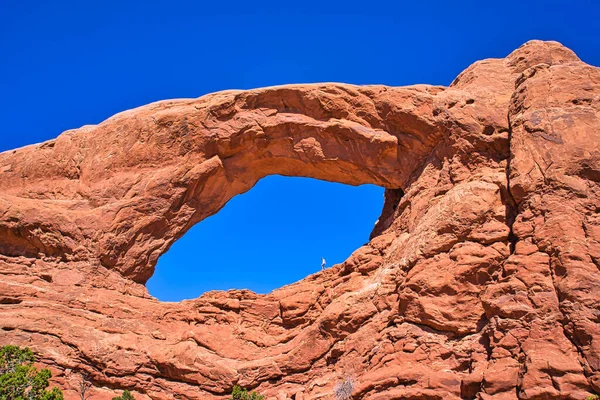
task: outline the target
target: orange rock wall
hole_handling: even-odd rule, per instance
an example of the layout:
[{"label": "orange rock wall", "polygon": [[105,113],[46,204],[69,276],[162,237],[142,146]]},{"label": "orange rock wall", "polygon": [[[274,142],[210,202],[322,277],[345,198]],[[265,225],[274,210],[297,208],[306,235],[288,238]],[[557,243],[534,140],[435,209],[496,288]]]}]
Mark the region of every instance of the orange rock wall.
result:
[{"label": "orange rock wall", "polygon": [[[94,386],[92,399],[108,399],[126,387],[140,399],[224,399],[235,384],[256,389],[271,399],[333,399],[333,386],[346,376],[356,377],[355,399],[582,399],[600,390],[600,69],[581,62],[574,53],[555,42],[532,41],[502,59],[481,60],[462,72],[448,88],[420,85],[400,88],[335,84],[297,85],[217,93],[194,99],[163,101],[119,114],[98,125],[68,131],[48,142],[0,154],[0,342],[30,346],[55,373],[55,380],[73,400],[80,374],[88,374]],[[217,212],[231,198],[250,189],[260,178],[272,174],[310,177],[351,184],[376,184],[387,188],[383,212],[368,244],[356,250],[346,262],[263,296],[247,291],[210,292],[195,300],[164,304],[149,296],[143,284],[151,276],[158,257],[194,224]]]}]

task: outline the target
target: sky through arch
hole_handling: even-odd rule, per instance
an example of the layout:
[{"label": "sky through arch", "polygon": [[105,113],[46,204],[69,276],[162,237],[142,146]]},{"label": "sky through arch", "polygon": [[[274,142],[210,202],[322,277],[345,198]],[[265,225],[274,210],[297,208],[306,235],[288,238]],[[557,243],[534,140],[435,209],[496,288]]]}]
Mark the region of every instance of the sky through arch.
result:
[{"label": "sky through arch", "polygon": [[159,260],[154,274],[147,284],[150,294],[164,301],[176,301],[195,298],[209,290],[249,289],[259,293],[267,293],[281,286],[292,283],[320,270],[321,256],[326,258],[328,266],[343,262],[355,249],[368,242],[371,231],[382,210],[384,189],[373,185],[351,186],[308,178],[286,177],[275,175],[261,179],[250,191],[233,198],[216,214],[196,224],[165,253]]}]

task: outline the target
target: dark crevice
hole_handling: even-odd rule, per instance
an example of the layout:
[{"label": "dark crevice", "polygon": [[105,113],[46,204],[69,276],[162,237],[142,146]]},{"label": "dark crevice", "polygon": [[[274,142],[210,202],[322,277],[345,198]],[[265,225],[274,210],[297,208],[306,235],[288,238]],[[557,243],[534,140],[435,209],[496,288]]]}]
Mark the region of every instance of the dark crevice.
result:
[{"label": "dark crevice", "polygon": [[[511,162],[513,158],[512,146],[513,132],[512,122],[510,116],[510,109],[507,114],[508,133],[508,155],[506,167],[506,192],[503,201],[506,207],[506,223],[509,228],[509,233],[508,238],[510,253],[507,259],[511,257],[514,253],[518,239],[514,232],[513,226],[519,213],[519,208],[520,204],[516,201],[511,191]],[[520,398],[524,395],[522,387],[524,377],[527,372],[527,357],[522,347],[522,343],[519,343],[519,353],[517,357],[517,361],[519,365],[519,371],[515,388],[515,397]]]},{"label": "dark crevice", "polygon": [[381,234],[390,227],[394,220],[399,203],[404,195],[404,191],[401,189],[386,189],[384,196],[384,202],[381,214],[374,227],[369,239],[371,240],[375,237]]},{"label": "dark crevice", "polygon": [[519,364],[519,369],[515,391],[516,397],[520,399],[522,394],[524,394],[522,389],[524,377],[527,372],[527,357],[522,347],[521,343],[519,343],[519,352],[517,360]]},{"label": "dark crevice", "polygon": [[483,384],[483,380],[479,381],[473,381],[469,382],[462,380],[460,388],[460,396],[462,400],[472,400],[476,399],[478,395],[482,390]]},{"label": "dark crevice", "polygon": [[11,297],[0,297],[0,304],[5,305],[13,305],[22,303],[22,300],[17,298]]},{"label": "dark crevice", "polygon": [[508,131],[508,155],[506,169],[506,190],[501,190],[502,200],[506,207],[506,223],[509,228],[509,233],[508,238],[510,250],[510,255],[514,254],[516,244],[518,240],[513,230],[513,225],[518,213],[518,206],[511,192],[510,183],[512,152],[511,146],[512,144],[512,126],[510,118],[510,111],[507,115]]},{"label": "dark crevice", "polygon": [[487,361],[491,361],[493,349],[492,350],[490,335],[489,337],[489,332],[485,331],[486,332],[481,331],[484,333],[479,340],[479,343],[484,347],[486,351]]}]

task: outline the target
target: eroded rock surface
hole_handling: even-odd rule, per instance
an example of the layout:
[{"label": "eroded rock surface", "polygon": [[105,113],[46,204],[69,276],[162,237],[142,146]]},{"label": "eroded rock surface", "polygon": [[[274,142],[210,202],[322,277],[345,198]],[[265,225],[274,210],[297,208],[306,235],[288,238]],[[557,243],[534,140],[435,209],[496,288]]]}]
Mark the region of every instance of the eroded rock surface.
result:
[{"label": "eroded rock surface", "polygon": [[[100,124],[65,132],[53,141],[0,153],[0,342],[30,346],[52,370],[68,398],[75,398],[80,374],[88,374],[94,386],[92,399],[108,399],[122,388],[130,388],[141,399],[224,399],[235,384],[255,389],[274,399],[331,399],[335,384],[348,375],[356,377],[355,399],[583,399],[600,389],[600,69],[587,65],[558,42],[529,42],[505,58],[480,61],[468,68],[447,88],[422,85],[408,87],[358,86],[335,84],[299,85],[217,93],[194,99],[164,101],[124,112]],[[159,256],[194,224],[217,212],[227,201],[269,174],[305,176],[350,184],[376,184],[387,188],[384,209],[370,241],[342,264],[263,296],[247,291],[211,292],[191,302],[162,303],[149,296],[144,286]]]}]

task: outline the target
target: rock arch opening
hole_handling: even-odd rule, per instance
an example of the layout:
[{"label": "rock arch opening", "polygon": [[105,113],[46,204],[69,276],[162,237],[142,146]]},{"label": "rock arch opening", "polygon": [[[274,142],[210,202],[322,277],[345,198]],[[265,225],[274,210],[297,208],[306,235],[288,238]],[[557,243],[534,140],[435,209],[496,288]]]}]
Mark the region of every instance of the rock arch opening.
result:
[{"label": "rock arch opening", "polygon": [[[216,213],[233,197],[250,189],[261,179],[270,175],[305,177],[352,185],[371,184],[393,190],[406,188],[424,166],[447,155],[431,153],[447,134],[447,116],[439,114],[436,97],[445,88],[425,86],[398,88],[336,84],[282,86],[248,91],[225,91],[197,98],[163,101],[118,114],[98,125],[65,132],[55,140],[2,154],[3,173],[0,177],[6,196],[22,198],[20,202],[0,201],[0,210],[8,223],[0,226],[0,234],[7,239],[0,246],[0,252],[12,256],[34,257],[40,254],[70,261],[89,261],[92,265],[116,272],[125,278],[143,284],[152,276],[158,258],[195,224]],[[25,189],[29,181],[36,181],[35,190]],[[31,159],[25,167],[18,161],[23,157]],[[40,168],[29,169],[30,164]]]},{"label": "rock arch opening", "polygon": [[195,298],[210,290],[248,289],[258,293],[267,293],[282,286],[293,283],[320,270],[321,257],[326,257],[328,267],[342,262],[355,250],[367,242],[383,206],[383,188],[373,185],[353,186],[307,178],[289,177],[274,175],[263,178],[249,191],[233,198],[216,214],[196,224],[159,259],[154,273],[146,285],[151,295],[162,301],[176,301]]}]

